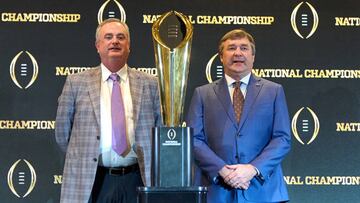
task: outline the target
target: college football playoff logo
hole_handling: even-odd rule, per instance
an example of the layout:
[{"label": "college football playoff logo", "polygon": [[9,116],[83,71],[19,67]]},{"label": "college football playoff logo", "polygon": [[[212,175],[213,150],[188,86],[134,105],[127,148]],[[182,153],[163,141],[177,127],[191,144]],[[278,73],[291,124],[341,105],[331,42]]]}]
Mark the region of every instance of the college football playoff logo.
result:
[{"label": "college football playoff logo", "polygon": [[[15,84],[15,85],[21,89],[26,89],[32,85],[35,81],[38,75],[38,65],[36,60],[30,52],[26,51],[25,50],[26,55],[22,53],[24,53],[24,51],[20,51],[12,60],[10,66],[10,75],[12,80]],[[32,68],[28,66],[32,65]]]},{"label": "college football playoff logo", "polygon": [[[291,25],[294,31],[299,37],[303,39],[307,39],[311,37],[315,32],[318,26],[319,22],[319,18],[317,13],[315,9],[310,3],[306,2],[300,2],[294,9],[291,15]],[[308,6],[303,6],[303,5],[307,5]]]},{"label": "college football playoff logo", "polygon": [[168,130],[167,135],[170,140],[174,140],[176,137],[176,131],[172,128]]},{"label": "college football playoff logo", "polygon": [[11,166],[8,172],[7,179],[8,186],[14,195],[15,195],[20,198],[23,198],[27,196],[31,193],[35,186],[36,182],[36,173],[33,167],[27,160],[23,159],[19,159]]},{"label": "college football playoff logo", "polygon": [[319,132],[320,126],[319,120],[317,116],[314,112],[313,110],[308,107],[306,107],[307,112],[302,110],[306,109],[303,107],[297,111],[293,117],[291,125],[293,134],[297,141],[303,145],[305,145],[303,139],[307,139],[306,145],[308,145],[312,143],[317,137]]},{"label": "college football playoff logo", "polygon": [[205,69],[206,77],[209,83],[212,83],[214,79],[215,80],[222,78],[224,74],[223,71],[223,67],[219,57],[218,58],[218,53],[217,53],[211,57],[206,66],[206,71]]},{"label": "college football playoff logo", "polygon": [[126,14],[124,9],[120,3],[118,1],[114,0],[107,0],[100,8],[98,12],[98,23],[100,24],[104,19],[111,18],[117,18],[121,20],[122,22],[126,22]]}]

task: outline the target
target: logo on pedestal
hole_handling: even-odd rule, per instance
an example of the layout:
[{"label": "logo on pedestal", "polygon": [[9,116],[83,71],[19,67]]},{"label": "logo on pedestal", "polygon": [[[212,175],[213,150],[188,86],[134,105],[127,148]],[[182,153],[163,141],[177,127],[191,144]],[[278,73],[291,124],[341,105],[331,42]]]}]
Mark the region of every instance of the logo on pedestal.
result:
[{"label": "logo on pedestal", "polygon": [[176,137],[176,131],[173,129],[169,129],[169,132],[168,130],[167,135],[170,140],[174,140]]}]

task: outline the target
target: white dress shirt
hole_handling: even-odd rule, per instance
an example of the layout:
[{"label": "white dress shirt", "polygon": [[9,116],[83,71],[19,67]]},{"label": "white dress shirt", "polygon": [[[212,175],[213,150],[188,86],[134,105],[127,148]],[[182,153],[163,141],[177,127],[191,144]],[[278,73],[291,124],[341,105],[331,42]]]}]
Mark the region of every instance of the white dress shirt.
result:
[{"label": "white dress shirt", "polygon": [[126,166],[131,165],[137,163],[137,156],[134,150],[135,141],[134,128],[134,121],[132,101],[128,73],[128,68],[126,63],[117,73],[120,77],[120,81],[119,81],[121,89],[125,111],[126,125],[126,135],[131,147],[131,149],[129,153],[125,155],[125,157],[118,155],[112,148],[112,133],[111,110],[111,97],[113,82],[109,77],[111,73],[102,63],[101,65],[101,70],[102,76],[101,81],[100,104],[100,114],[101,112],[100,120],[101,126],[100,147],[100,151],[101,155],[100,160],[100,165],[107,167],[113,167]]},{"label": "white dress shirt", "polygon": [[[245,100],[247,89],[247,85],[248,85],[251,73],[248,74],[240,80],[241,83],[240,88]],[[225,73],[225,78],[227,82],[229,92],[232,103],[233,101],[233,93],[235,88],[233,84],[233,83],[237,81],[235,80],[226,74]]]}]

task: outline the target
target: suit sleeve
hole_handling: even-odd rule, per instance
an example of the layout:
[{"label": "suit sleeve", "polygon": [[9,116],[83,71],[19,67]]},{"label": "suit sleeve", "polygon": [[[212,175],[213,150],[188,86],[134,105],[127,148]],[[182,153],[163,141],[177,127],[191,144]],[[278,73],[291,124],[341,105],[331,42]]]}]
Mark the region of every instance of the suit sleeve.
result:
[{"label": "suit sleeve", "polygon": [[290,123],[287,105],[283,88],[279,84],[276,91],[276,97],[274,103],[273,122],[273,126],[271,134],[271,139],[268,144],[263,150],[251,163],[253,165],[259,170],[261,174],[265,179],[270,176],[275,167],[279,165],[282,161],[287,153],[289,152],[291,145]]},{"label": "suit sleeve", "polygon": [[197,164],[209,177],[212,182],[218,175],[219,170],[226,165],[225,161],[220,158],[208,145],[206,136],[204,130],[205,123],[204,118],[204,101],[202,97],[201,98],[200,88],[196,88],[193,95],[187,116],[187,125],[193,128],[194,148],[194,154],[195,160]]},{"label": "suit sleeve", "polygon": [[155,126],[160,126],[164,125],[162,123],[162,117],[160,111],[160,100],[159,89],[157,80],[156,80],[155,84],[154,99],[155,97],[154,102],[154,114],[155,122]]},{"label": "suit sleeve", "polygon": [[57,142],[62,151],[66,152],[71,133],[72,126],[74,117],[75,108],[74,106],[75,102],[75,98],[72,90],[72,86],[71,81],[69,76],[66,80],[62,93],[58,99],[58,109],[57,109],[55,133],[56,142]]}]

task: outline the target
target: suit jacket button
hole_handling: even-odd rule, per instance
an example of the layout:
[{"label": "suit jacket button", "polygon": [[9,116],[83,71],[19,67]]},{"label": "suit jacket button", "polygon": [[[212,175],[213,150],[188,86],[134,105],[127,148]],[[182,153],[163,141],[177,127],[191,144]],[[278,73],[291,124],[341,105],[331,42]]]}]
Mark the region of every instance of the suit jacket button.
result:
[{"label": "suit jacket button", "polygon": [[93,161],[96,162],[97,162],[97,158],[93,158]]},{"label": "suit jacket button", "polygon": [[100,136],[95,137],[98,139],[96,140],[100,140]]}]

